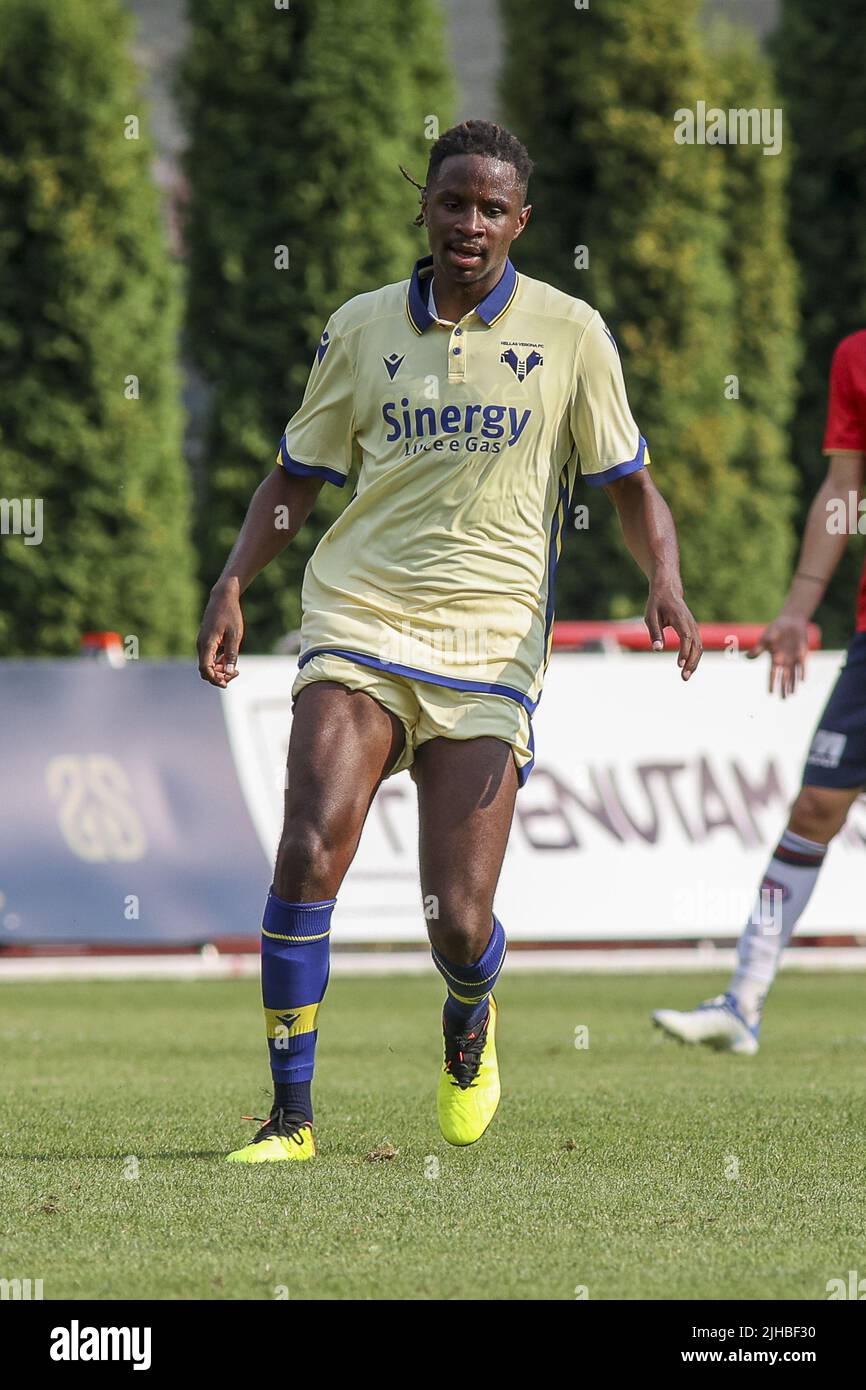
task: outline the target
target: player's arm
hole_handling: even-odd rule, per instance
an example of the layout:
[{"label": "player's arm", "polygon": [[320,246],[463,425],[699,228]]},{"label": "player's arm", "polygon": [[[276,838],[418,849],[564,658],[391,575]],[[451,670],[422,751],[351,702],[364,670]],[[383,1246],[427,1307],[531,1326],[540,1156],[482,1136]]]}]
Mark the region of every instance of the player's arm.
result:
[{"label": "player's arm", "polygon": [[324,481],[324,477],[292,475],[278,465],[254,493],[241,529],[220,577],[212,589],[203,617],[197,641],[199,672],[203,680],[224,689],[237,674],[237,660],[244,629],[240,598],[253,579],[289,544],[308,517]]},{"label": "player's arm", "polygon": [[797,567],[781,612],[768,626],[748,656],[753,659],[765,651],[771,654],[769,685],[770,694],[777,686],[783,699],[795,692],[798,680],[803,680],[808,647],[808,623],[822,599],[845,550],[848,538],[847,530],[840,532],[828,523],[838,508],[847,517],[851,493],[859,500],[866,474],[866,455],[852,451],[830,455],[828,472],[811,505],[805,528]]},{"label": "player's arm", "polygon": [[255,492],[237,540],[207,605],[198,639],[199,671],[202,678],[223,689],[237,674],[236,666],[243,629],[240,597],[259,572],[289,544],[308,517],[324,481],[343,488],[350,472],[355,428],[353,367],[335,315],[329,320],[316,352],[302,403],[288,423],[280,442],[276,467]]},{"label": "player's arm", "polygon": [[645,617],[653,650],[664,650],[664,627],[672,627],[679,638],[678,662],[683,680],[688,680],[700,661],[703,649],[698,626],[684,599],[680,573],[679,554],[675,525],[669,507],[654,484],[646,466],[604,485],[604,490],[616,509],[628,549],[647,577],[650,585]]},{"label": "player's arm", "polygon": [[858,498],[863,485],[866,450],[866,406],[859,370],[862,334],[854,334],[840,341],[834,353],[830,371],[827,421],[822,452],[829,457],[828,474],[814,500],[808,517],[797,568],[782,610],[749,654],[752,658],[767,650],[771,655],[769,693],[778,685],[782,699],[795,692],[798,680],[804,677],[807,652],[807,623],[824,594],[847,542],[847,527],[840,532],[829,524],[831,513],[840,503],[847,518],[850,494],[854,492]]},{"label": "player's arm", "polygon": [[649,476],[649,451],[630,410],[617,344],[597,311],[588,321],[578,344],[575,371],[575,387],[570,409],[570,425],[584,479],[590,486],[602,488],[616,508],[627,547],[650,581],[645,618],[653,649],[664,650],[664,627],[673,627],[680,639],[678,662],[683,680],[690,679],[703,653],[698,627],[683,598],[676,531],[669,508]]}]

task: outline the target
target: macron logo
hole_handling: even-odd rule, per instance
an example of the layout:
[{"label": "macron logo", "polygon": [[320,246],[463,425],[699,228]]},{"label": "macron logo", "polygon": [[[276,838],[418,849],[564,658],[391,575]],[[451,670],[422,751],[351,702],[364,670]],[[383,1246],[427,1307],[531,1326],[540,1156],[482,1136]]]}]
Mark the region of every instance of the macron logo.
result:
[{"label": "macron logo", "polygon": [[392,353],[389,357],[382,359],[391,380],[393,381],[395,376],[405,358],[405,354],[399,357],[396,353]]},{"label": "macron logo", "polygon": [[78,1320],[72,1320],[70,1327],[55,1327],[51,1333],[50,1358],[57,1361],[132,1361],[134,1370],[148,1370],[151,1365],[151,1327],[104,1327],[80,1326]]}]

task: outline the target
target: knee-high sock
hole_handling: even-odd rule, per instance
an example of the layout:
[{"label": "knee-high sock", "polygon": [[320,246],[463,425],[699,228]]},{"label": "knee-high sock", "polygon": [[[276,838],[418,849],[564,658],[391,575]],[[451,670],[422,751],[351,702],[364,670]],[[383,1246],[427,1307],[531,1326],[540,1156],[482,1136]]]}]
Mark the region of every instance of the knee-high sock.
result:
[{"label": "knee-high sock", "polygon": [[264,913],[261,942],[262,995],[276,1102],[297,1111],[312,1121],[310,1091],[314,1068],[318,1010],[328,984],[330,922],[335,900],[319,903],[290,903],[276,896],[271,888]]},{"label": "knee-high sock", "polygon": [[494,915],[492,934],[482,956],[476,963],[468,965],[454,965],[432,947],[432,960],[445,980],[448,990],[444,1013],[445,1025],[450,1032],[463,1032],[482,1022],[488,1010],[488,1001],[500,972],[506,952],[506,937],[501,923]]},{"label": "knee-high sock", "polygon": [[810,898],[828,847],[806,839],[786,829],[769,864],[749,922],[738,942],[738,961],[730,988],[744,1017],[753,1026],[759,1021],[764,1001],[777,972],[781,957]]}]

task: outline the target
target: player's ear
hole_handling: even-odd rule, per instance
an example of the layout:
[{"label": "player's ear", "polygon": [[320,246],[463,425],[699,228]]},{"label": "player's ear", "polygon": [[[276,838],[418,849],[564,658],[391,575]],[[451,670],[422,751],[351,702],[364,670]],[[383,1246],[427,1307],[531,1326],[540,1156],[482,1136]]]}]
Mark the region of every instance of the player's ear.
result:
[{"label": "player's ear", "polygon": [[514,240],[520,236],[526,225],[530,217],[532,210],[532,205],[527,205],[522,208],[517,221],[517,225],[513,239]]}]

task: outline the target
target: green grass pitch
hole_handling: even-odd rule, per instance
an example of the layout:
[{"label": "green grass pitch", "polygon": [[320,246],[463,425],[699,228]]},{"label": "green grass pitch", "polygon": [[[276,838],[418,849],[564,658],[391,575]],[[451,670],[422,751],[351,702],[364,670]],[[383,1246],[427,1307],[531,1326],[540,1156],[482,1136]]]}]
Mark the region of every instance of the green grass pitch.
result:
[{"label": "green grass pitch", "polygon": [[[505,975],[498,990],[504,1099],[489,1134],[473,1149],[451,1150],[438,1135],[435,1112],[441,984],[431,978],[335,979],[320,1017],[316,1161],[249,1168],[225,1165],[223,1155],[255,1131],[240,1115],[268,1113],[269,1080],[256,982],[35,984],[0,986],[0,1043],[4,1060],[0,1133],[0,1277],[42,1279],[45,1299],[574,1299],[583,1287],[590,1299],[825,1299],[828,1279],[866,1273],[864,1123],[866,1112],[866,975],[783,975],[768,1007],[761,1054],[751,1060],[680,1046],[650,1028],[653,1006],[689,1006],[721,988],[720,977],[606,977]],[[390,1145],[391,1158],[368,1157]]]}]

